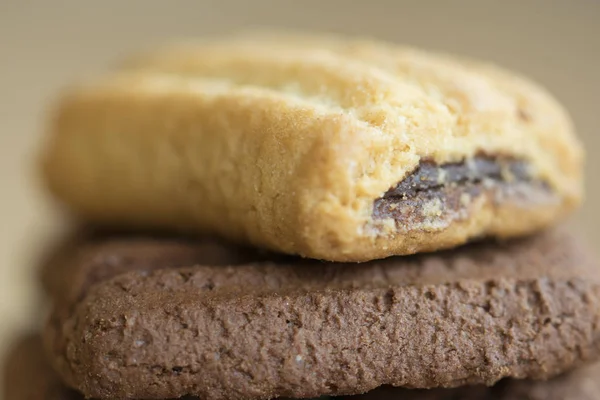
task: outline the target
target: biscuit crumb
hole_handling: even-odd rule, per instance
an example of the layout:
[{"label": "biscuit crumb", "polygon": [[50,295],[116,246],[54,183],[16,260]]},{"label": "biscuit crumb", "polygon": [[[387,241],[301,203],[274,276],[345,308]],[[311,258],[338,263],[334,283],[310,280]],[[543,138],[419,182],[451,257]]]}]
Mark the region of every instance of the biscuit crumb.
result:
[{"label": "biscuit crumb", "polygon": [[470,175],[472,174],[470,173],[477,171],[477,167],[476,160],[473,159],[473,158],[469,158],[465,160],[465,164],[469,171]]},{"label": "biscuit crumb", "polygon": [[422,210],[422,214],[423,216],[432,218],[434,217],[438,217],[442,215],[442,210],[443,204],[441,200],[437,198],[423,204]]},{"label": "biscuit crumb", "polygon": [[437,183],[440,184],[445,184],[447,174],[446,170],[442,169],[439,169],[438,175],[437,178]]},{"label": "biscuit crumb", "polygon": [[484,188],[489,189],[493,188],[495,186],[495,182],[492,179],[488,178],[484,178],[482,182]]},{"label": "biscuit crumb", "polygon": [[364,228],[363,233],[369,236],[374,237],[384,235],[391,235],[396,232],[396,221],[392,218],[388,218],[381,220],[373,220],[366,224]]},{"label": "biscuit crumb", "polygon": [[461,206],[465,207],[465,208],[469,206],[471,201],[471,195],[467,193],[462,193],[460,197],[460,202]]},{"label": "biscuit crumb", "polygon": [[503,181],[508,182],[512,182],[516,179],[513,173],[507,165],[502,165],[500,170],[500,174]]}]

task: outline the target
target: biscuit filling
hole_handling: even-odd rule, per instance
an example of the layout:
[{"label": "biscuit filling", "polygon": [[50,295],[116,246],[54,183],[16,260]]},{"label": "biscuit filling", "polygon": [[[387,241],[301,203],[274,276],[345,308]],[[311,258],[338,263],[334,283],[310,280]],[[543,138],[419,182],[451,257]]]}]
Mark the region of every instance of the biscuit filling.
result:
[{"label": "biscuit filling", "polygon": [[443,228],[454,220],[467,218],[473,204],[485,196],[496,205],[510,203],[526,207],[531,207],[557,201],[548,184],[532,176],[527,162],[510,158],[502,157],[478,156],[463,162],[451,163],[439,165],[427,160],[421,162],[415,170],[397,185],[391,188],[381,197],[375,200],[373,208],[373,220],[394,220],[398,229],[426,228],[433,229]]}]

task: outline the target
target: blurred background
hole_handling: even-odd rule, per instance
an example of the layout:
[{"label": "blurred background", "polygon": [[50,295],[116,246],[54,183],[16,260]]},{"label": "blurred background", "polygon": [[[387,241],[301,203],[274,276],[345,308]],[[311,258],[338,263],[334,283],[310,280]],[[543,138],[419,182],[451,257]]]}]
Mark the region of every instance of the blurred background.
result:
[{"label": "blurred background", "polygon": [[600,246],[600,212],[594,208],[600,201],[600,184],[597,175],[600,171],[600,59],[600,0],[436,0],[225,0],[165,1],[143,0],[89,2],[73,1],[6,1],[0,1],[0,344],[1,353],[16,330],[35,324],[42,303],[34,290],[33,273],[41,248],[60,232],[60,220],[53,211],[35,179],[34,156],[43,132],[47,106],[57,91],[73,79],[99,71],[124,54],[172,40],[220,33],[255,27],[279,27],[364,35],[427,48],[487,59],[527,75],[549,88],[568,108],[588,149],[588,197],[586,205],[574,220],[593,245]]}]

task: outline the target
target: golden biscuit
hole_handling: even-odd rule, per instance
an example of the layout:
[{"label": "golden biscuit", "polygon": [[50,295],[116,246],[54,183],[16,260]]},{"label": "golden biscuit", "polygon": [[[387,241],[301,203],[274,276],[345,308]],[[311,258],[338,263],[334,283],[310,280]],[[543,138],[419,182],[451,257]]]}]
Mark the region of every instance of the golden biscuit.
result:
[{"label": "golden biscuit", "polygon": [[72,88],[60,100],[43,154],[43,173],[50,190],[80,217],[103,225],[210,233],[269,249],[332,261],[360,261],[452,247],[479,236],[509,237],[526,234],[553,224],[581,203],[583,154],[566,112],[547,92],[530,82],[493,66],[383,43],[316,36],[255,36],[181,45],[132,58],[104,78]]}]

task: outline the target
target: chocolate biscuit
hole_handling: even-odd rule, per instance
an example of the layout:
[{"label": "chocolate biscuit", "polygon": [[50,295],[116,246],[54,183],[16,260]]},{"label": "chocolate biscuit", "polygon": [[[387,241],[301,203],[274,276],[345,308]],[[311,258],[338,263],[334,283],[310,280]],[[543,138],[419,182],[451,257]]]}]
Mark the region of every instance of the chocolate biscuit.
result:
[{"label": "chocolate biscuit", "polygon": [[[381,387],[362,395],[340,397],[340,399],[357,400],[392,400],[396,399],[411,400],[598,400],[600,396],[600,364],[593,364],[555,378],[549,381],[513,380],[504,380],[492,387],[478,386],[469,386],[451,389],[414,390],[389,387]],[[84,396],[64,385],[49,365],[44,356],[40,338],[36,335],[31,335],[22,338],[12,349],[4,364],[4,400],[83,400]],[[195,400],[197,398],[189,397],[185,400]],[[327,398],[322,396],[320,400]]]},{"label": "chocolate biscuit", "polygon": [[61,378],[90,398],[167,398],[193,394],[206,399],[292,397],[309,397],[363,393],[384,384],[413,388],[455,387],[468,384],[493,384],[504,377],[546,379],[598,357],[600,326],[600,270],[577,240],[562,230],[533,237],[501,243],[485,242],[442,253],[388,259],[364,264],[330,264],[298,259],[282,262],[258,262],[224,266],[201,265],[150,270],[137,268],[88,286],[78,301],[56,310],[45,331],[46,347]]},{"label": "chocolate biscuit", "polygon": [[[394,45],[346,38],[314,37],[291,38],[278,35],[251,40],[247,36],[213,41],[196,46],[175,46],[127,61],[100,79],[72,87],[58,101],[42,156],[42,172],[50,192],[76,215],[100,225],[207,233],[281,252],[332,261],[363,261],[454,247],[481,236],[512,237],[535,232],[557,223],[580,204],[583,193],[583,149],[564,108],[541,87],[512,73],[482,63]],[[445,173],[455,167],[468,169],[477,181],[445,179]],[[438,188],[421,187],[422,170],[434,169]],[[396,190],[413,183],[420,186],[417,196],[408,196],[412,190]]]}]

